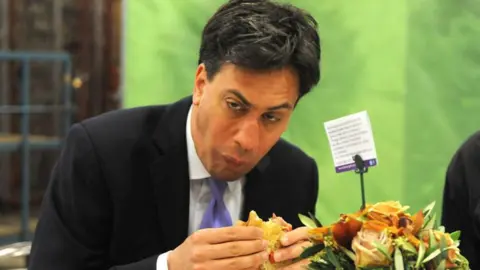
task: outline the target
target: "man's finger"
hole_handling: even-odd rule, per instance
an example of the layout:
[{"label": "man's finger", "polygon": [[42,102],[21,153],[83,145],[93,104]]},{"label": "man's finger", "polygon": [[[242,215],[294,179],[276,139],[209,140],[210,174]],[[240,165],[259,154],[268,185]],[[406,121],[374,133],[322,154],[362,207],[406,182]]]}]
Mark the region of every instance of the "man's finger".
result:
[{"label": "man's finger", "polygon": [[306,267],[310,264],[310,260],[309,259],[305,259],[303,260],[302,260],[293,264],[285,266],[286,267],[279,268],[282,270],[303,270],[308,268]]},{"label": "man's finger", "polygon": [[216,244],[235,241],[254,240],[263,238],[263,230],[257,227],[235,226],[230,227],[218,228],[209,229],[205,229],[198,231],[196,237],[202,242],[200,243]]},{"label": "man's finger", "polygon": [[209,245],[205,245],[204,251],[199,254],[200,255],[207,259],[220,259],[236,257],[258,253],[266,250],[268,245],[268,241],[256,239],[257,240],[250,240],[240,241],[228,242],[217,244]]},{"label": "man's finger", "polygon": [[285,233],[285,234],[281,239],[281,244],[284,246],[289,246],[300,241],[304,241],[309,239],[309,235],[308,233],[310,229],[307,227],[300,227],[292,231]]},{"label": "man's finger", "polygon": [[298,258],[305,248],[312,246],[312,243],[308,241],[304,241],[278,250],[274,252],[274,258],[275,262],[280,262]]},{"label": "man's finger", "polygon": [[218,269],[227,270],[250,269],[258,269],[261,264],[268,260],[268,253],[265,251],[259,253],[231,258],[226,259],[214,260],[209,261],[204,269]]}]

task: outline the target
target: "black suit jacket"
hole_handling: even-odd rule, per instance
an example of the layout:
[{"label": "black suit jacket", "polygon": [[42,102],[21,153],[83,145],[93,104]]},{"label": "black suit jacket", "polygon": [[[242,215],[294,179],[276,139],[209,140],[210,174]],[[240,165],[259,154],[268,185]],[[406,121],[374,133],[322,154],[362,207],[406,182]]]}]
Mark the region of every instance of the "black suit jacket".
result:
[{"label": "black suit jacket", "polygon": [[459,149],[454,156],[448,168],[444,190],[443,204],[442,223],[448,232],[452,232],[461,229],[460,246],[461,253],[470,261],[470,269],[480,269],[480,132],[477,132],[466,141]]},{"label": "black suit jacket", "polygon": [[[190,96],[174,104],[122,110],[107,113],[74,125],[67,136],[66,144],[54,169],[42,206],[42,210],[32,246],[29,270],[44,270],[143,269],[154,270],[158,255],[179,246],[188,237],[189,209],[189,179],[186,140],[186,120],[191,101]],[[318,182],[317,167],[313,159],[291,144],[281,139],[257,166],[246,177],[242,218],[246,221],[249,210],[255,210],[263,218],[268,218],[274,213],[283,217],[295,227],[301,226],[297,213],[314,212],[317,198]]]}]

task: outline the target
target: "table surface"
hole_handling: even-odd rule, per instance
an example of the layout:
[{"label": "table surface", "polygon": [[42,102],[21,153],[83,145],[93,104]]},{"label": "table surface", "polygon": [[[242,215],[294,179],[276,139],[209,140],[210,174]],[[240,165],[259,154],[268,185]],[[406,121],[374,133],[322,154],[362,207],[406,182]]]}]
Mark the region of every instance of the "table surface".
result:
[{"label": "table surface", "polygon": [[[0,143],[20,143],[22,140],[22,135],[20,134],[0,134]],[[35,143],[36,142],[44,142],[49,141],[56,140],[60,139],[58,137],[41,135],[28,135],[28,140]]]}]

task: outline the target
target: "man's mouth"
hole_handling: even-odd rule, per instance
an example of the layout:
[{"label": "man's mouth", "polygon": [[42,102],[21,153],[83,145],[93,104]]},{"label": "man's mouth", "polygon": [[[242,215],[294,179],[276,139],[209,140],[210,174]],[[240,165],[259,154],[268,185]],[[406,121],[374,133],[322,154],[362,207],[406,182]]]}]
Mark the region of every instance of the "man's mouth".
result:
[{"label": "man's mouth", "polygon": [[238,167],[245,165],[247,163],[243,160],[239,159],[238,158],[226,155],[223,155],[223,157],[227,164],[229,164],[233,166]]}]

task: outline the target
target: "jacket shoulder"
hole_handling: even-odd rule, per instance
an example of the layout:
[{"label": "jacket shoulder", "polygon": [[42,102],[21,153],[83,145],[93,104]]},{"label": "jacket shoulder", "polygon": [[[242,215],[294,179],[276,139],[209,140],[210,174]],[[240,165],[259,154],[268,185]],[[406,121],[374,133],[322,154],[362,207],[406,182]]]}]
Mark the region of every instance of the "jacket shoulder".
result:
[{"label": "jacket shoulder", "polygon": [[277,144],[271,149],[270,154],[271,158],[274,158],[276,162],[279,162],[283,164],[289,164],[289,167],[296,167],[298,166],[303,167],[307,165],[311,166],[311,163],[314,162],[313,158],[310,156],[297,146],[293,144],[282,138],[277,142]]},{"label": "jacket shoulder", "polygon": [[165,109],[165,106],[146,106],[144,107],[139,107],[127,109],[121,109],[108,112],[99,115],[82,121],[79,123],[83,126],[90,132],[96,133],[121,130],[128,133],[129,130],[135,130],[150,124],[154,126]]},{"label": "jacket shoulder", "polygon": [[96,151],[100,155],[109,155],[114,152],[119,154],[124,152],[127,154],[141,141],[146,141],[151,138],[154,131],[167,106],[149,106],[147,107],[140,107],[129,109],[121,109],[109,112],[84,120],[79,123],[84,129]]}]

